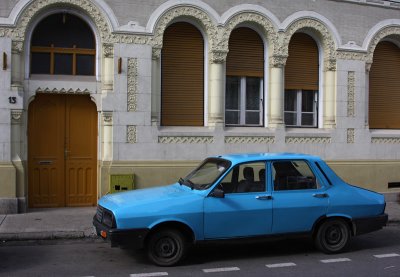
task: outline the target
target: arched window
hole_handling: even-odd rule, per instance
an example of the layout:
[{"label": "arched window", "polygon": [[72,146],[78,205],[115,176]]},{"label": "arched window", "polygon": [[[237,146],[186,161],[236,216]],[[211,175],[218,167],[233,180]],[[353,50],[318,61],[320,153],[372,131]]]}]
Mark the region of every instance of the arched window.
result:
[{"label": "arched window", "polygon": [[93,32],[86,22],[74,15],[66,13],[57,13],[49,16],[43,19],[36,27],[32,35],[31,44],[31,55],[30,74],[71,75],[95,75],[95,40]]},{"label": "arched window", "polygon": [[319,58],[318,47],[315,41],[309,35],[302,33],[295,33],[290,40],[289,49],[289,54],[285,68],[285,84],[284,107],[284,117],[285,125],[291,127],[317,127],[318,117],[317,111],[318,109],[319,70]]},{"label": "arched window", "polygon": [[369,127],[373,129],[399,129],[400,127],[400,73],[400,48],[391,42],[383,41],[378,44],[374,52],[373,59],[369,75]]},{"label": "arched window", "polygon": [[165,31],[164,35],[161,62],[162,79],[161,90],[161,125],[166,126],[204,126],[204,44],[202,35],[198,29],[189,23],[183,22],[171,24]]},{"label": "arched window", "polygon": [[229,41],[229,51],[227,56],[226,69],[226,84],[225,107],[225,124],[228,126],[259,126],[263,125],[263,92],[264,70],[264,44],[258,33],[251,29],[246,27],[241,27],[232,31]]}]

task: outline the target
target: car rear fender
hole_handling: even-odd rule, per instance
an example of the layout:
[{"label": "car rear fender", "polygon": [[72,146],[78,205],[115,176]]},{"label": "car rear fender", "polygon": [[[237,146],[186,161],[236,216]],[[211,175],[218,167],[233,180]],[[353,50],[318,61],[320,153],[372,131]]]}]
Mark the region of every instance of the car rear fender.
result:
[{"label": "car rear fender", "polygon": [[352,218],[345,214],[328,214],[323,216],[322,216],[314,223],[312,231],[312,235],[315,236],[321,224],[327,220],[330,219],[334,218],[341,219],[347,223],[351,231],[351,233],[354,237],[355,231],[354,233],[355,227],[353,223]]}]

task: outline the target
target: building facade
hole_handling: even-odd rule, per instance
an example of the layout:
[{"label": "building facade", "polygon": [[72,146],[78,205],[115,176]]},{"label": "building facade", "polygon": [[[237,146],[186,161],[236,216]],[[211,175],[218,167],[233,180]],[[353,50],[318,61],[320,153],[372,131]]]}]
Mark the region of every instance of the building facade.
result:
[{"label": "building facade", "polygon": [[0,4],[0,54],[3,62],[0,81],[0,213],[15,213],[38,207],[95,206],[99,197],[110,191],[112,177],[132,176],[135,188],[171,183],[184,175],[206,156],[236,152],[299,152],[320,155],[348,182],[382,192],[400,192],[400,4],[395,1],[355,0],[268,0],[264,1],[158,0],[141,1],[81,0],[2,0]]}]

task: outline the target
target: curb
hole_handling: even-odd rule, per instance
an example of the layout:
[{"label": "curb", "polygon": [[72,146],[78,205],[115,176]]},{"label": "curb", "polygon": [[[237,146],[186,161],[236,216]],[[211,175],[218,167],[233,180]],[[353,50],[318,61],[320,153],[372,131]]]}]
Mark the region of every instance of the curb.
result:
[{"label": "curb", "polygon": [[49,232],[34,232],[12,233],[4,233],[0,234],[0,241],[15,241],[38,240],[46,240],[67,239],[73,239],[94,238],[98,237],[92,232],[89,233],[84,231],[51,231]]}]

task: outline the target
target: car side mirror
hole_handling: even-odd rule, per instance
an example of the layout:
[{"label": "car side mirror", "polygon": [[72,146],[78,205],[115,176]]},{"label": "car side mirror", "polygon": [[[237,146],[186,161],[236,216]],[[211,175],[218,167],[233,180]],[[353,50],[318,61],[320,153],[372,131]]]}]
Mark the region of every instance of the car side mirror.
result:
[{"label": "car side mirror", "polygon": [[215,188],[210,194],[211,197],[220,198],[224,198],[225,196],[225,195],[224,191],[218,188]]}]

